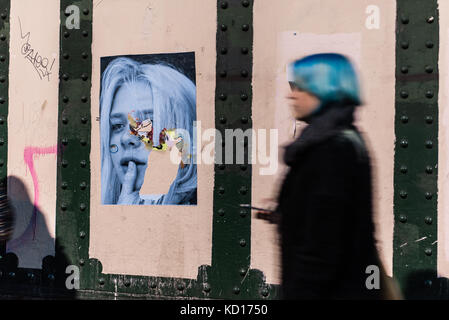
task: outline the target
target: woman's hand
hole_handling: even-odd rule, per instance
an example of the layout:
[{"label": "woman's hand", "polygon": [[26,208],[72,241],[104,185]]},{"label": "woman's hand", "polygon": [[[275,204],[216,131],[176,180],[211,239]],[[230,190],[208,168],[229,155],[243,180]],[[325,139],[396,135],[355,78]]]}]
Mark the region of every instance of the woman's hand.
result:
[{"label": "woman's hand", "polygon": [[124,181],[122,185],[121,192],[117,204],[126,204],[130,205],[135,204],[139,204],[140,200],[139,191],[134,190],[135,183],[137,174],[137,169],[136,165],[133,161],[129,161],[127,171],[124,177]]},{"label": "woman's hand", "polygon": [[275,211],[278,205],[276,200],[271,198],[264,198],[266,199],[262,199],[263,206],[262,207],[270,211],[264,211],[260,210],[256,211],[256,217],[260,219],[269,221],[271,223],[278,223],[279,221],[279,213]]}]

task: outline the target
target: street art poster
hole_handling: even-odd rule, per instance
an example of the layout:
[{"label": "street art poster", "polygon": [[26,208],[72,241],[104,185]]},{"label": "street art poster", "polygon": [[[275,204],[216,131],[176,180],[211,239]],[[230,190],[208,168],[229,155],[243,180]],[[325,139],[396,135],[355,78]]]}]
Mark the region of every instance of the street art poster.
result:
[{"label": "street art poster", "polygon": [[[180,53],[110,56],[101,58],[100,119],[101,183],[101,203],[107,205],[197,205],[197,167],[195,161],[195,152],[194,125],[196,115],[195,52]],[[142,188],[144,184],[158,183],[158,181],[145,181],[148,171],[163,170],[159,166],[152,166],[150,154],[169,152],[171,157],[164,157],[178,166],[175,178],[167,174],[165,183],[169,186],[167,192],[156,194],[146,194]]]}]

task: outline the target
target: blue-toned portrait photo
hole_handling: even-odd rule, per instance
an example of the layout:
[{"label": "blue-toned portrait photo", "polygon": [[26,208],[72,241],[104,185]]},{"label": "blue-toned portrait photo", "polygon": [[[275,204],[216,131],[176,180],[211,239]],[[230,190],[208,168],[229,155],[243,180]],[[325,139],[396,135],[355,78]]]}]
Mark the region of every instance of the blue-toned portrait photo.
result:
[{"label": "blue-toned portrait photo", "polygon": [[[101,203],[107,205],[197,205],[197,166],[195,160],[194,132],[193,128],[196,116],[195,56],[193,52],[183,53],[117,56],[101,58],[100,126],[101,162]],[[176,175],[166,194],[142,194],[141,189],[144,182],[146,172],[150,165],[148,156],[153,152],[170,152],[178,154],[179,164]]]}]

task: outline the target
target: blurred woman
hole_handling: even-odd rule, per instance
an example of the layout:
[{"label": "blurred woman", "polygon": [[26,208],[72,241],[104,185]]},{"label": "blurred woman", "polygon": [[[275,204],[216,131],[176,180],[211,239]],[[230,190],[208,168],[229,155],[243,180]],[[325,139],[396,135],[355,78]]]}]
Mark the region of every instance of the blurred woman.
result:
[{"label": "blurred woman", "polygon": [[289,171],[284,180],[279,197],[277,210],[280,214],[280,228],[282,243],[282,262],[283,266],[282,285],[283,299],[373,299],[380,298],[380,290],[369,290],[366,285],[367,274],[365,269],[372,264],[381,268],[375,244],[372,211],[371,173],[369,156],[363,140],[357,128],[353,125],[355,108],[361,104],[358,81],[354,70],[347,58],[338,54],[315,54],[296,61],[289,66],[291,91],[288,97],[294,118],[309,123],[297,140],[285,149],[284,160],[289,167]]}]

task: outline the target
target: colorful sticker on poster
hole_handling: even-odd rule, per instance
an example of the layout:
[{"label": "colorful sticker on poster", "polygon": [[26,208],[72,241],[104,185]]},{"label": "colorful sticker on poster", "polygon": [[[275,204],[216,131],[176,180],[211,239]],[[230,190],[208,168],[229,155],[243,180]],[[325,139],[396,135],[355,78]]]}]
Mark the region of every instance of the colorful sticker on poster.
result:
[{"label": "colorful sticker on poster", "polygon": [[[193,52],[183,53],[116,56],[101,58],[100,128],[101,166],[101,203],[108,205],[197,205],[197,166],[193,160],[195,151],[193,138],[196,115],[195,57]],[[163,194],[142,194],[141,190],[147,170],[159,170],[150,164],[149,157],[152,152],[170,152],[178,155],[169,159],[179,161],[176,177],[166,179],[173,179],[167,192]]]}]

